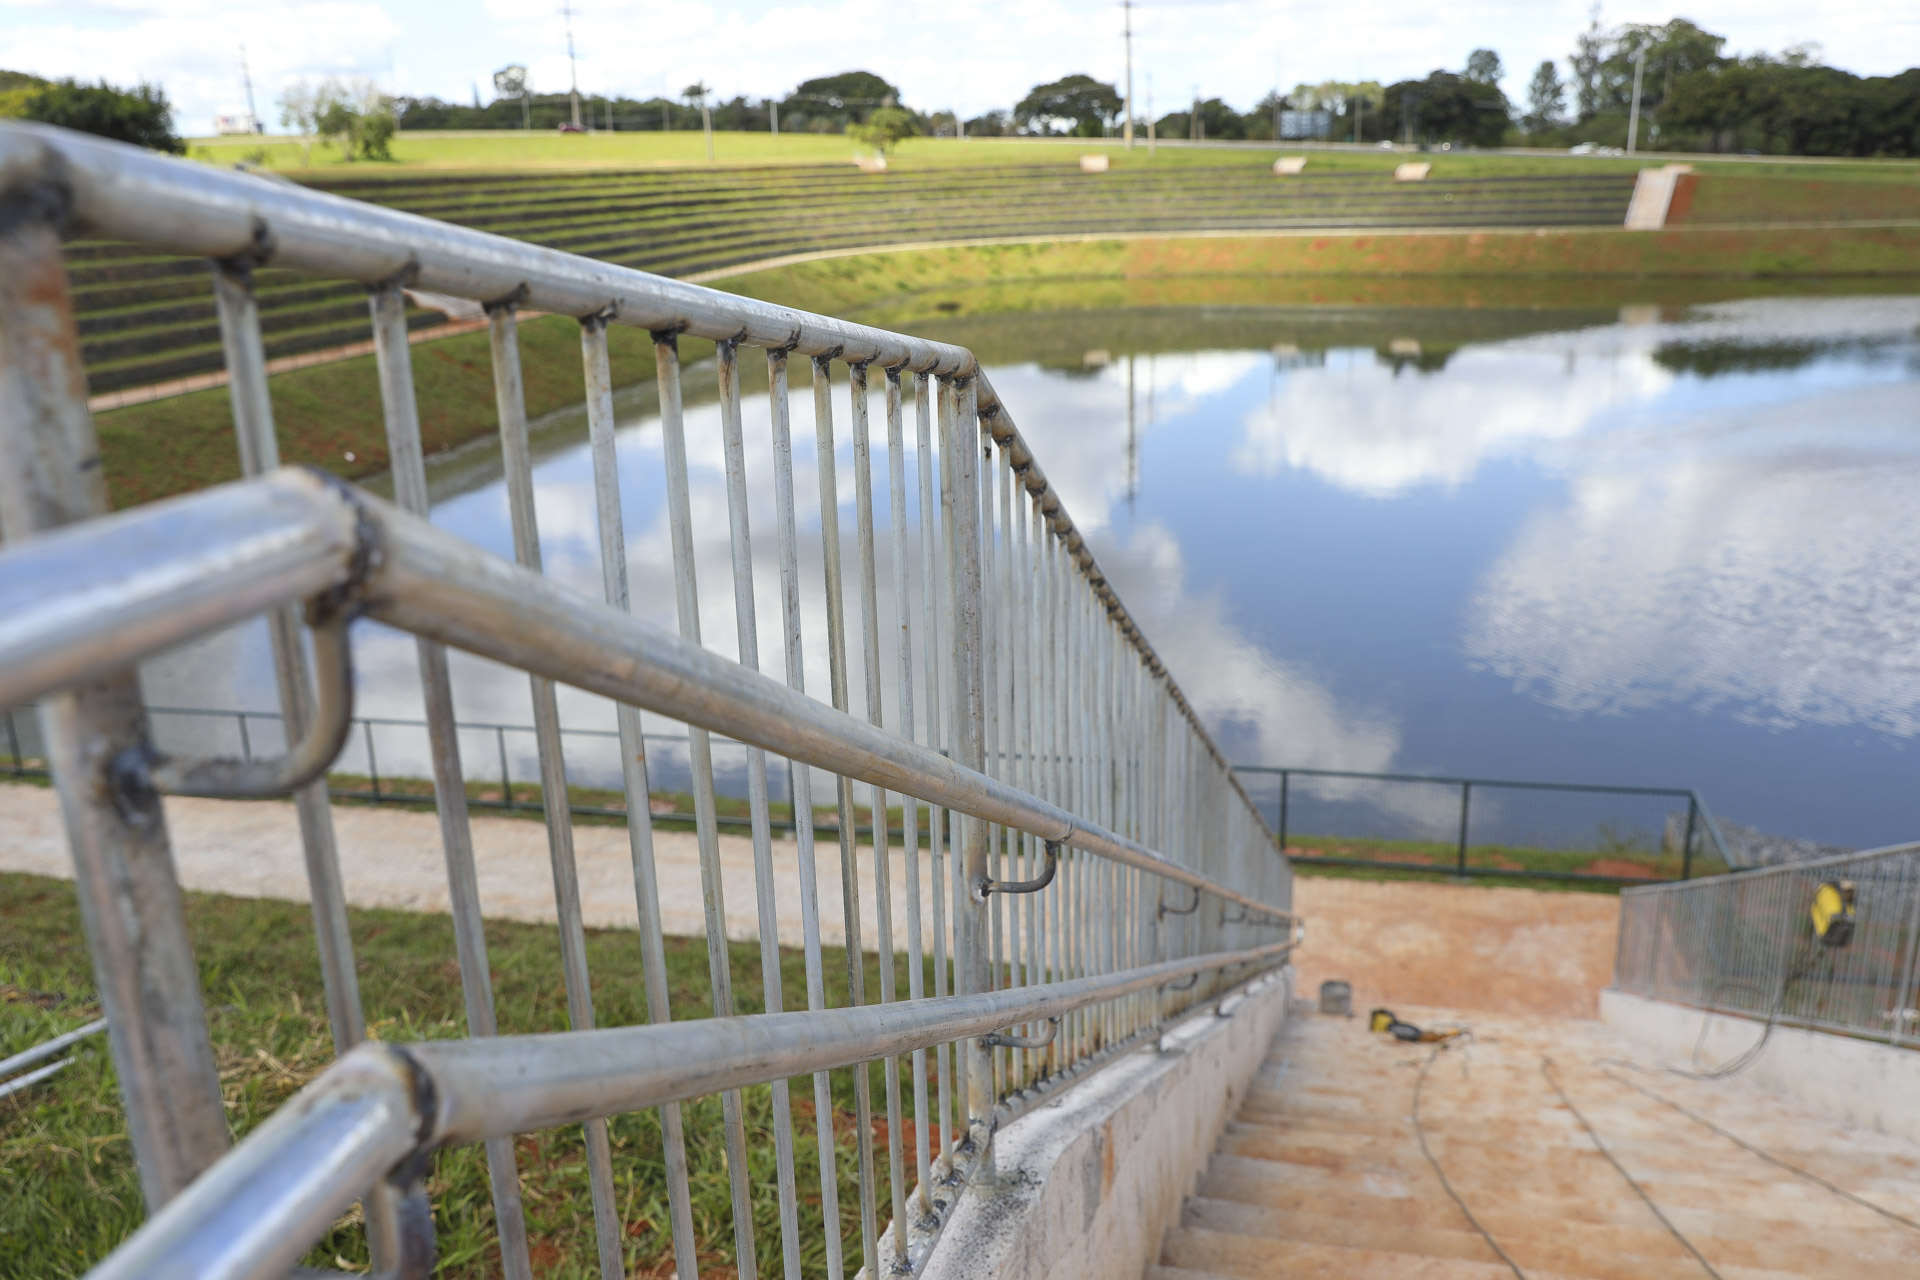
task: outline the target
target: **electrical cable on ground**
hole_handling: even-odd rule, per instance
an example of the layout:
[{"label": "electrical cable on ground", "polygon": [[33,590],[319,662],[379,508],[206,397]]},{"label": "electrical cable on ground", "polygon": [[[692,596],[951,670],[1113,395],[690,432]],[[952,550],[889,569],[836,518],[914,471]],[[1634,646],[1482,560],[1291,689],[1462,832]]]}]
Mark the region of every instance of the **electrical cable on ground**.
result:
[{"label": "electrical cable on ground", "polygon": [[1556,1094],[1578,1122],[1598,1151],[1602,1154],[1679,1243],[1694,1257],[1713,1280],[1724,1280],[1711,1264],[1662,1212],[1639,1182],[1633,1178],[1606,1146],[1590,1124],[1568,1096],[1557,1079],[1551,1059],[1543,1056],[1541,1060],[1542,1073]]},{"label": "electrical cable on ground", "polygon": [[1610,1079],[1672,1109],[1765,1161],[1824,1188],[1842,1198],[1916,1231],[1920,1231],[1920,1222],[1888,1209],[1834,1184],[1819,1176],[1789,1163],[1724,1129],[1709,1119],[1606,1068],[1606,1064],[1613,1063],[1642,1071],[1653,1070],[1616,1059],[1602,1059],[1595,1062]]},{"label": "electrical cable on ground", "polygon": [[1475,1216],[1452,1186],[1440,1164],[1429,1147],[1420,1118],[1420,1102],[1425,1081],[1432,1066],[1439,1056],[1450,1047],[1448,1041],[1438,1044],[1420,1067],[1414,1088],[1411,1113],[1412,1125],[1421,1151],[1438,1178],[1443,1189],[1471,1225],[1519,1280],[1528,1280],[1526,1273],[1519,1267]]},{"label": "electrical cable on ground", "polygon": [[[1784,977],[1758,1040],[1746,1050],[1718,1066],[1704,1070],[1700,1068],[1700,1057],[1711,1022],[1711,1014],[1705,1012],[1692,1057],[1693,1069],[1668,1067],[1663,1069],[1666,1073],[1697,1080],[1715,1080],[1727,1078],[1751,1066],[1765,1049],[1783,1013],[1788,993],[1794,983],[1810,974],[1823,956],[1831,961],[1831,951],[1810,951],[1801,963]],[[1715,993],[1726,988],[1724,983]]]}]

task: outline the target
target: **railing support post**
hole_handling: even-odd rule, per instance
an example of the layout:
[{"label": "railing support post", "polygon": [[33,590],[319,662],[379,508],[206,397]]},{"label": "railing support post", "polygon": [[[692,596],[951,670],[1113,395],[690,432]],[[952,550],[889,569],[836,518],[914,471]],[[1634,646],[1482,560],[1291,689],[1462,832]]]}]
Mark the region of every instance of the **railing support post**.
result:
[{"label": "railing support post", "polygon": [[1692,854],[1699,804],[1697,796],[1689,792],[1689,807],[1682,853],[1682,881],[1690,879]]},{"label": "railing support post", "polygon": [[[76,887],[127,1116],[128,1130],[149,1210],[163,1206],[229,1147],[229,1134],[162,806],[141,762],[152,749],[137,671],[128,669],[52,695],[42,704],[42,730],[48,764],[58,789],[75,866]],[[9,542],[107,514],[109,507],[56,225],[58,194],[30,189],[12,196],[0,214],[0,452],[0,519]]]},{"label": "railing support post", "polygon": [[1472,783],[1464,780],[1461,785],[1461,799],[1457,851],[1457,873],[1465,877],[1467,866],[1466,858],[1467,853],[1470,798]]}]

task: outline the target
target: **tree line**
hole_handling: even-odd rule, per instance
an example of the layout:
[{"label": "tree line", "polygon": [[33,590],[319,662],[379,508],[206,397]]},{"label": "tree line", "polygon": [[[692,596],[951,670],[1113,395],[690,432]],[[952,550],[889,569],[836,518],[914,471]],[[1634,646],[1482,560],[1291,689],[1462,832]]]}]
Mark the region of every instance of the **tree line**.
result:
[{"label": "tree line", "polygon": [[[1327,81],[1269,93],[1242,113],[1219,96],[1205,96],[1150,120],[1135,110],[1135,131],[1170,139],[1268,141],[1298,139],[1467,147],[1625,145],[1630,126],[1642,150],[1841,156],[1920,157],[1920,67],[1886,77],[1862,77],[1821,63],[1817,45],[1741,56],[1726,53],[1727,39],[1680,17],[1661,24],[1600,25],[1597,11],[1563,62],[1546,59],[1533,68],[1522,104],[1510,101],[1499,85],[1505,70],[1496,50],[1473,49],[1462,66],[1392,83]],[[950,111],[917,111],[904,103],[899,87],[867,70],[807,80],[782,97],[720,99],[699,82],[672,98],[535,92],[521,66],[496,72],[493,100],[460,105],[429,96],[387,97],[366,81],[292,84],[280,97],[281,120],[307,142],[330,141],[348,158],[387,159],[394,130],[558,129],[776,131],[847,135],[883,151],[905,136],[1113,136],[1122,131],[1126,105],[1116,86],[1081,72],[1035,86],[1015,104],[963,120]],[[127,89],[0,71],[0,114],[45,121],[178,153],[184,150],[164,90],[149,84]]]}]

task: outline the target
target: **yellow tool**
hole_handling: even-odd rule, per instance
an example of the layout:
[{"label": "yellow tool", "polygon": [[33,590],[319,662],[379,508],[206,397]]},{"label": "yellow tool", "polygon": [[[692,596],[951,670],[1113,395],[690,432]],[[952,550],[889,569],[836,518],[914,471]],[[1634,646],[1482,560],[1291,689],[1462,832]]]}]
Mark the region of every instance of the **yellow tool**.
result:
[{"label": "yellow tool", "polygon": [[1425,1030],[1399,1019],[1392,1011],[1382,1008],[1375,1008],[1370,1015],[1369,1027],[1372,1032],[1390,1034],[1400,1041],[1431,1043],[1446,1041],[1462,1034],[1465,1028],[1453,1028]]},{"label": "yellow tool", "polygon": [[1824,946],[1831,948],[1843,947],[1849,943],[1853,934],[1855,922],[1855,885],[1848,880],[1822,882],[1816,889],[1810,911],[1814,935]]}]

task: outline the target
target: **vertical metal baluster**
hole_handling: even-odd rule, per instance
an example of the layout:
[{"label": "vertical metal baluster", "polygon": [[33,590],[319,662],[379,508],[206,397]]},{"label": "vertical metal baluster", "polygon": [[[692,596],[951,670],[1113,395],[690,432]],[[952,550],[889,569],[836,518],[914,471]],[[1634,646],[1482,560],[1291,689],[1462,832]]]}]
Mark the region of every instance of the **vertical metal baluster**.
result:
[{"label": "vertical metal baluster", "polygon": [[[879,728],[884,725],[871,453],[868,366],[850,365],[851,419],[855,480],[856,536],[860,567],[860,591],[864,692],[868,721]],[[889,850],[888,792],[871,786],[870,793],[880,1003],[892,1003],[896,998]],[[905,1170],[901,1156],[901,1101],[898,1057],[884,1057],[889,1186],[894,1225],[894,1269],[904,1263],[906,1252]],[[889,377],[889,401],[893,399],[898,383]],[[889,404],[889,419],[897,417],[897,405]],[[896,590],[903,586],[896,573]]]},{"label": "vertical metal baluster", "polygon": [[[574,1030],[592,1029],[594,1018],[566,772],[555,688],[551,679],[531,674],[529,680],[556,907],[556,915],[570,1027]],[[499,423],[504,485],[507,495],[516,563],[536,573],[543,573],[516,316],[512,303],[488,307],[491,358]],[[621,1226],[614,1192],[610,1142],[605,1119],[594,1119],[583,1124],[599,1261],[603,1280],[616,1280],[624,1275]]]},{"label": "vertical metal baluster", "polygon": [[[996,778],[1001,777],[999,747],[999,655],[997,643],[1000,616],[996,565],[993,491],[994,457],[991,435],[978,420],[963,430],[963,437],[972,444],[977,511],[980,570],[977,608],[979,612],[983,758],[983,771]],[[990,991],[1005,986],[1004,894],[985,899],[990,937]],[[1003,829],[996,824],[986,824],[987,874],[997,881],[1009,878],[1002,864]],[[993,1096],[997,1100],[1006,1085],[1007,1050],[997,1047],[992,1050]]]},{"label": "vertical metal baluster", "polygon": [[[227,1149],[230,1139],[161,802],[138,768],[123,767],[152,749],[137,671],[130,668],[48,696],[40,705],[42,748],[58,791],[73,859],[78,896],[134,1153],[149,1211],[160,1208]],[[107,514],[109,508],[58,234],[28,197],[0,208],[0,431],[0,521],[10,542]]]},{"label": "vertical metal baluster", "polygon": [[[907,496],[901,369],[896,367],[885,370],[890,527],[896,657],[898,672],[898,714],[900,735],[916,742],[910,583],[913,575],[908,550]],[[909,1000],[924,999],[925,959],[922,919],[918,805],[912,795],[902,793],[902,846],[905,876]],[[913,1127],[919,1213],[930,1210],[930,1160],[927,1058],[924,1048],[912,1053]],[[907,1224],[896,1219],[896,1235],[904,1248]]]},{"label": "vertical metal baluster", "polygon": [[[759,647],[753,579],[753,568],[736,343],[722,341],[716,347],[727,487],[735,612],[739,661],[748,670],[759,671]],[[781,1013],[783,1006],[765,751],[751,746],[747,749],[749,806],[754,862],[764,1002],[766,1013]],[[783,1078],[770,1082],[776,1152],[776,1177],[782,1235],[783,1270],[787,1280],[798,1280],[801,1262],[792,1129],[788,1082]]]},{"label": "vertical metal baluster", "polygon": [[[940,609],[942,717],[947,731],[938,744],[952,759],[959,759],[962,707],[956,656],[959,644],[957,600],[961,537],[956,521],[956,493],[964,463],[956,460],[960,391],[955,379],[944,379],[940,386],[938,463],[941,545],[945,589],[940,592]],[[966,857],[961,845],[962,817],[951,810],[945,815],[952,912],[950,943],[951,961],[950,988],[953,994],[967,993],[965,931],[969,897]],[[957,1148],[968,1141],[970,1134],[967,1112],[971,1091],[969,1072],[974,1055],[968,1041],[954,1045],[955,1090],[954,1140]]]},{"label": "vertical metal baluster", "polygon": [[[1037,795],[1057,802],[1055,730],[1058,724],[1051,710],[1057,681],[1053,647],[1054,636],[1050,541],[1042,494],[1035,497],[1030,514],[1036,597],[1034,615],[1037,668],[1033,694],[1036,713],[1036,741],[1040,754],[1035,773]],[[1058,875],[1041,909],[1051,915],[1047,931],[1047,947],[1043,955],[1049,982],[1065,980],[1062,946],[1065,918],[1069,907],[1067,878]],[[1064,1066],[1066,1046],[1057,1033],[1046,1053],[1055,1074]]]},{"label": "vertical metal baluster", "polygon": [[[365,1026],[326,780],[323,776],[294,793],[309,888],[310,907],[336,1055],[365,1039]],[[243,476],[255,477],[280,466],[257,302],[250,263],[216,262],[213,272],[215,302],[229,382],[229,394]],[[288,605],[268,613],[269,637],[286,741],[290,744],[306,735],[314,703],[299,615]],[[398,1209],[389,1193],[368,1195],[363,1207],[375,1271],[399,1266]]]},{"label": "vertical metal baluster", "polygon": [[[444,647],[425,640],[416,641],[432,760],[436,802],[449,878],[449,893],[469,1034],[481,1038],[498,1033],[478,893],[464,779],[460,760],[449,669]],[[370,290],[376,356],[396,505],[423,518],[429,513],[429,499],[411,367],[404,295],[398,282]],[[530,1280],[531,1267],[512,1139],[503,1137],[485,1143],[503,1268],[511,1280]]]},{"label": "vertical metal baluster", "polygon": [[[311,907],[336,1054],[364,1040],[364,1020],[324,777],[295,793],[310,892]],[[229,391],[243,476],[258,476],[280,465],[251,267],[232,262],[216,264],[213,272],[216,307],[229,379]],[[303,737],[313,713],[313,697],[297,612],[289,605],[268,614],[269,632],[286,738],[289,744]]]},{"label": "vertical metal baluster", "polygon": [[[1014,668],[1014,740],[1017,745],[1017,770],[1011,775],[1018,786],[1032,794],[1035,790],[1032,711],[1033,668],[1031,651],[1033,604],[1033,578],[1027,534],[1025,475],[1016,476],[1009,465],[1007,476],[1007,521],[1012,541],[1009,563],[1015,601],[1009,613],[1014,639],[1010,652]],[[1024,895],[1025,928],[1024,985],[1033,986],[1045,981],[1037,971],[1040,894]],[[1044,1050],[1027,1050],[1025,1079],[1029,1082],[1039,1079]],[[1035,857],[1038,847],[1031,836],[1024,836],[1028,876],[1039,870]]]},{"label": "vertical metal baluster", "polygon": [[[946,396],[945,385],[922,373],[916,383],[916,453],[922,581],[922,668],[927,710],[926,744],[937,751],[942,746],[942,648],[938,623],[944,591],[939,569],[939,505],[934,486],[934,453],[932,427],[935,398]],[[932,916],[934,997],[949,994],[943,846],[948,819],[945,810],[929,808],[928,842]],[[952,1103],[950,1047],[942,1043],[934,1051],[938,1093],[934,1146],[935,1156],[950,1156],[948,1147]]]},{"label": "vertical metal baluster", "polygon": [[[622,703],[616,707],[631,858],[633,868],[649,1022],[658,1025],[672,1021],[649,801],[650,789],[640,711]],[[615,433],[616,425],[605,320],[597,317],[582,322],[582,348],[604,594],[608,604],[631,613]],[[659,1108],[667,1177],[671,1234],[679,1280],[699,1280],[682,1117],[678,1103]]]},{"label": "vertical metal baluster", "polygon": [[[813,387],[829,648],[829,669],[832,704],[841,711],[848,710],[842,575],[834,433],[832,423],[830,357],[813,358]],[[836,776],[846,948],[851,1004],[858,1006],[866,1002],[859,894],[853,782],[845,776]],[[865,1064],[854,1069],[863,1260],[869,1275],[877,1274],[877,1242],[870,1076]]]},{"label": "vertical metal baluster", "polygon": [[[674,558],[678,628],[682,638],[698,646],[701,640],[677,333],[663,330],[654,336],[671,538]],[[715,1016],[732,1017],[734,1009],[718,838],[710,734],[706,729],[687,725],[702,883],[705,935]],[[722,1094],[728,1171],[738,1271],[743,1280],[754,1280],[757,1270],[740,1091],[730,1089]]]},{"label": "vertical metal baluster", "polygon": [[[989,650],[997,667],[997,676],[990,683],[996,710],[997,778],[1014,782],[1017,744],[1013,727],[1014,659],[1011,643],[1013,632],[1011,589],[1014,567],[1005,479],[1010,476],[1007,447],[994,448],[986,474],[989,502],[989,539],[996,542],[992,631],[994,638]],[[1020,986],[1021,936],[1018,917],[1024,898],[1005,899],[1005,895],[997,895],[996,920],[1005,915],[1003,965],[997,981],[1008,988]],[[1021,855],[1025,837],[1011,828],[1001,827],[995,840],[1009,880],[1027,880]],[[1005,1054],[1002,1093],[1019,1088],[1023,1054],[1015,1049]],[[983,423],[982,441],[992,439],[988,424]]]},{"label": "vertical metal baluster", "polygon": [[[954,611],[953,649],[956,719],[956,763],[985,772],[984,631],[982,612],[981,516],[977,474],[979,430],[976,381],[970,377],[956,380],[958,395],[952,434],[954,545],[956,566],[950,591]],[[988,874],[988,824],[965,815],[960,820],[960,853],[964,860],[965,899],[955,905],[961,916],[961,995],[994,991],[988,909],[978,889]],[[992,1177],[992,1153],[988,1145],[995,1099],[992,1059],[978,1036],[966,1041],[968,1124],[976,1149],[976,1176]]]},{"label": "vertical metal baluster", "polygon": [[[788,357],[784,351],[769,352],[770,398],[778,548],[787,682],[794,690],[805,692],[797,534],[792,466]],[[795,818],[798,875],[802,901],[804,948],[809,1011],[826,1009],[814,845],[812,773],[810,766],[789,761],[790,790]],[[823,1071],[813,1074],[823,1224],[829,1280],[842,1280],[844,1270],[830,1073]]]}]

